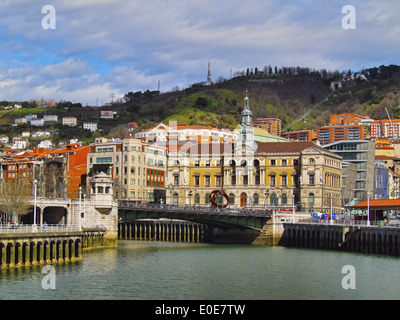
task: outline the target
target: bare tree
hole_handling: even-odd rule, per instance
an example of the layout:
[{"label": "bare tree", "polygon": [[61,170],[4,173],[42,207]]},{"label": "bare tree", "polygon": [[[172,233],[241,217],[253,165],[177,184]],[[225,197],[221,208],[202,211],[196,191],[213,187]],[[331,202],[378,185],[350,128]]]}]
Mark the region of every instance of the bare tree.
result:
[{"label": "bare tree", "polygon": [[31,192],[31,188],[25,183],[21,179],[16,181],[5,182],[3,181],[0,185],[0,212],[6,215],[6,219],[15,222],[19,222],[21,216],[25,215],[30,212],[31,207],[30,200],[32,195]]}]

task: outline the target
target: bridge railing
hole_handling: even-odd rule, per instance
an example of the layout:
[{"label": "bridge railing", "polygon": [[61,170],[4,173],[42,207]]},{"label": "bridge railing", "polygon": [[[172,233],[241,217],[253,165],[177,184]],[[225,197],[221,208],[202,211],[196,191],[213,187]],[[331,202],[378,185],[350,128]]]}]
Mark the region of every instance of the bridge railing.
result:
[{"label": "bridge railing", "polygon": [[119,201],[119,208],[124,209],[140,209],[156,211],[170,211],[199,214],[229,215],[238,215],[242,216],[245,215],[256,216],[260,217],[261,216],[265,217],[265,216],[269,215],[270,211],[263,208],[251,208],[247,207],[239,208],[217,208],[209,206],[187,205],[183,206],[167,204],[143,204],[135,203],[127,201]]},{"label": "bridge railing", "polygon": [[38,225],[24,225],[8,224],[0,225],[0,234],[24,233],[44,233],[49,232],[53,233],[64,232],[75,232],[82,231],[82,227],[77,225],[44,225],[46,224]]}]

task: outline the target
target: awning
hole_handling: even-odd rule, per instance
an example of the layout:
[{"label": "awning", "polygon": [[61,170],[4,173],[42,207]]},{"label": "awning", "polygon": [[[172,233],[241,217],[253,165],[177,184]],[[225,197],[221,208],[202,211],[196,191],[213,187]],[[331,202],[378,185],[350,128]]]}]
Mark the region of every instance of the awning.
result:
[{"label": "awning", "polygon": [[[381,199],[377,200],[369,200],[369,206],[370,210],[400,210],[400,199]],[[352,206],[347,206],[347,208],[358,209],[367,209],[368,207],[368,200],[362,202]]]}]

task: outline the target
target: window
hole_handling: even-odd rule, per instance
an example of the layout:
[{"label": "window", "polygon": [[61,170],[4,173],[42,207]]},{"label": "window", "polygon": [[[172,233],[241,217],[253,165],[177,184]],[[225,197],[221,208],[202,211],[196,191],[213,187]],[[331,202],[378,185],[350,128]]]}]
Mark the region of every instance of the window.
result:
[{"label": "window", "polygon": [[221,186],[221,178],[223,178],[219,175],[217,175],[216,178],[216,186]]},{"label": "window", "polygon": [[235,202],[235,197],[233,193],[230,193],[229,196],[229,202],[230,204],[234,204]]},{"label": "window", "polygon": [[194,196],[194,204],[200,204],[200,196],[197,192]]},{"label": "window", "polygon": [[173,204],[176,205],[178,204],[178,194],[175,192],[173,195]]},{"label": "window", "polygon": [[283,193],[281,197],[281,204],[283,205],[287,205],[287,194]]},{"label": "window", "polygon": [[314,174],[309,174],[309,185],[314,185],[315,183],[315,178]]},{"label": "window", "polygon": [[275,175],[271,175],[270,178],[270,184],[271,186],[275,186],[276,184],[276,176]]},{"label": "window", "polygon": [[179,185],[179,175],[174,175],[173,179],[174,177],[174,185],[177,186]]},{"label": "window", "polygon": [[315,194],[311,193],[310,192],[308,201],[309,203],[309,208],[312,210],[314,207],[314,195]]},{"label": "window", "polygon": [[288,160],[284,159],[282,161],[282,166],[287,166],[287,161]]},{"label": "window", "polygon": [[205,203],[206,205],[210,203],[210,195],[211,194],[207,193],[205,195]]},{"label": "window", "polygon": [[96,159],[96,163],[103,163],[112,162],[112,157],[105,157],[103,158],[98,158]]},{"label": "window", "polygon": [[286,186],[287,184],[287,175],[282,175],[281,178],[282,182],[282,186]]},{"label": "window", "polygon": [[208,175],[206,175],[204,176],[205,180],[205,186],[209,187],[210,185],[210,176]]},{"label": "window", "polygon": [[259,196],[256,192],[253,196],[253,204],[259,204]]},{"label": "window", "polygon": [[276,164],[276,160],[274,159],[272,160],[270,160],[270,164],[271,166],[275,166]]},{"label": "window", "polygon": [[272,193],[270,197],[270,205],[272,206],[276,206],[277,204],[277,197],[275,193]]},{"label": "window", "polygon": [[195,175],[194,178],[194,182],[195,186],[199,186],[200,184],[200,176],[199,175]]}]

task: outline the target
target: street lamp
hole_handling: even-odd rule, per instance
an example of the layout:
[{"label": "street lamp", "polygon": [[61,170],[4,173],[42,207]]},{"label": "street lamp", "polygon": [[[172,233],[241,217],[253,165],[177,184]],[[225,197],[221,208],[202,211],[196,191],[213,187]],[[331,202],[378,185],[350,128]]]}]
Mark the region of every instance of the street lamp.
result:
[{"label": "street lamp", "polygon": [[332,226],[333,222],[333,194],[331,194],[331,203],[330,218],[330,223]]},{"label": "street lamp", "polygon": [[292,210],[293,214],[293,223],[295,223],[295,195],[293,192]]},{"label": "street lamp", "polygon": [[368,218],[367,222],[367,226],[370,226],[370,194],[368,191],[367,196],[367,205],[368,207],[367,212]]},{"label": "street lamp", "polygon": [[36,200],[37,188],[37,184],[38,182],[35,178],[33,182],[34,188],[34,201],[33,216],[34,214],[33,221],[34,219],[33,224],[33,232],[35,232],[37,231],[36,226]]},{"label": "street lamp", "polygon": [[79,219],[79,226],[81,226],[81,222],[79,218],[82,218],[81,217],[82,213],[81,200],[82,192],[82,188],[83,187],[79,186],[79,213],[78,218],[79,216],[78,220]]}]

